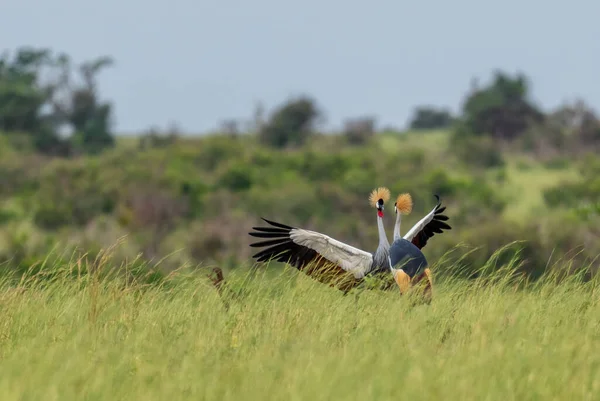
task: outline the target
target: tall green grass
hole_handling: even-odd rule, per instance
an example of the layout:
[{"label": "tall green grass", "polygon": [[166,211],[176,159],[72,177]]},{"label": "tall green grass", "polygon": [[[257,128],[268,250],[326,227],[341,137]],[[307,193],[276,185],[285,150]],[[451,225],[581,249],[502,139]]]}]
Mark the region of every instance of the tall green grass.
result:
[{"label": "tall green grass", "polygon": [[150,280],[126,271],[127,265],[111,271],[107,255],[88,262],[79,257],[61,266],[46,266],[19,277],[5,276],[0,285],[0,392],[2,400],[289,400],[434,400],[592,400],[600,395],[600,306],[597,280],[584,280],[581,275],[562,276],[558,265],[536,283],[525,283],[517,273],[519,260],[515,256],[499,267],[500,250],[472,281],[459,280],[460,261],[443,262],[433,266],[435,280],[433,301],[428,305],[416,302],[414,296],[402,296],[396,291],[368,291],[346,296],[290,269],[262,271],[239,269],[227,274],[229,291],[220,296],[202,272],[178,271],[163,280]]}]

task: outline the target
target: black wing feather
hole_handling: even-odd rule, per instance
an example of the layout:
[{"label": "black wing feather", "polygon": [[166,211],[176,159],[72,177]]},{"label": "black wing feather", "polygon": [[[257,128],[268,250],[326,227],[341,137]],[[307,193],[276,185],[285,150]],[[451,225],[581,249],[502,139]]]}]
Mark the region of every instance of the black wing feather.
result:
[{"label": "black wing feather", "polygon": [[427,243],[429,239],[436,234],[434,233],[441,234],[445,231],[442,230],[451,230],[451,226],[445,222],[450,218],[442,213],[446,210],[446,206],[441,207],[440,199],[438,195],[434,195],[437,199],[438,203],[435,210],[434,215],[431,221],[423,227],[423,229],[417,233],[414,237],[411,242],[421,250]]},{"label": "black wing feather", "polygon": [[319,256],[316,251],[305,246],[300,245],[293,242],[290,237],[290,233],[295,227],[290,226],[272,221],[263,218],[261,219],[276,228],[268,227],[253,227],[254,231],[249,233],[250,236],[261,238],[270,238],[270,240],[258,242],[250,244],[251,247],[267,247],[252,256],[259,262],[265,262],[272,259],[283,263],[287,263],[295,267],[300,270],[309,263],[314,260]]},{"label": "black wing feather", "polygon": [[263,227],[253,227],[254,230],[267,233],[272,233],[285,234],[287,231],[283,229],[279,228]]}]

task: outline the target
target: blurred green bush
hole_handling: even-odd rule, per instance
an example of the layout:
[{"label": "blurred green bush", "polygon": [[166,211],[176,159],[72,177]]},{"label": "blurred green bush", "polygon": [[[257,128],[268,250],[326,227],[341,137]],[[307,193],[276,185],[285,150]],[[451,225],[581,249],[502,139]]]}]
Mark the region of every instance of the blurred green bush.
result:
[{"label": "blurred green bush", "polygon": [[[523,269],[534,276],[544,269],[552,252],[567,252],[585,242],[587,257],[600,249],[585,237],[594,227],[578,215],[558,213],[545,221],[526,221],[519,225],[505,220],[503,214],[508,202],[505,194],[511,178],[502,161],[505,155],[483,138],[467,136],[466,141],[486,148],[490,153],[470,151],[456,152],[452,141],[421,143],[419,135],[402,137],[397,136],[376,137],[360,146],[329,137],[323,140],[336,145],[333,149],[307,142],[304,147],[281,150],[261,145],[255,136],[189,138],[175,137],[156,146],[118,147],[98,155],[63,159],[35,157],[26,152],[0,160],[0,181],[4,184],[0,193],[0,226],[3,234],[0,244],[0,263],[21,268],[45,258],[57,243],[83,247],[95,253],[125,237],[120,257],[132,259],[140,255],[145,260],[157,260],[176,252],[162,264],[167,270],[177,268],[183,263],[236,265],[251,263],[248,230],[264,217],[319,231],[368,251],[373,251],[377,243],[375,211],[367,201],[370,190],[378,186],[388,186],[392,192],[386,215],[386,229],[391,239],[394,217],[392,205],[397,193],[409,191],[414,199],[413,213],[403,219],[403,232],[432,209],[437,193],[446,207],[453,230],[433,238],[424,250],[432,262],[460,243],[480,248],[466,257],[462,274],[469,276],[499,247],[516,240],[525,240],[522,254],[526,259]],[[580,170],[581,182],[566,183],[546,190],[542,196],[549,209],[580,206],[583,200],[598,201],[600,164],[591,158]],[[20,230],[14,231],[14,224],[26,224]]]}]

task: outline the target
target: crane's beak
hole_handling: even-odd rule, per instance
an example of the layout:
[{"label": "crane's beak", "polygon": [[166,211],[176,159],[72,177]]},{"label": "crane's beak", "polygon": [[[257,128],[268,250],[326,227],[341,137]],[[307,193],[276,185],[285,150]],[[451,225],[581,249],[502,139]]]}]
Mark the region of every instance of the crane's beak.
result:
[{"label": "crane's beak", "polygon": [[381,205],[377,207],[378,215],[379,217],[383,218],[384,213],[383,215],[384,206],[382,205]]}]

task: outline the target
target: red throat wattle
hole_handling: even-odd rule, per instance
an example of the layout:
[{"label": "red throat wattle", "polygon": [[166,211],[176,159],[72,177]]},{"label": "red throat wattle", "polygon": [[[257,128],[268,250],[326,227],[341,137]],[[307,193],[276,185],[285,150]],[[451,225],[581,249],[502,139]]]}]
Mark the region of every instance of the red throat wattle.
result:
[{"label": "red throat wattle", "polygon": [[382,210],[378,210],[378,216],[381,218],[383,218],[383,212]]}]

